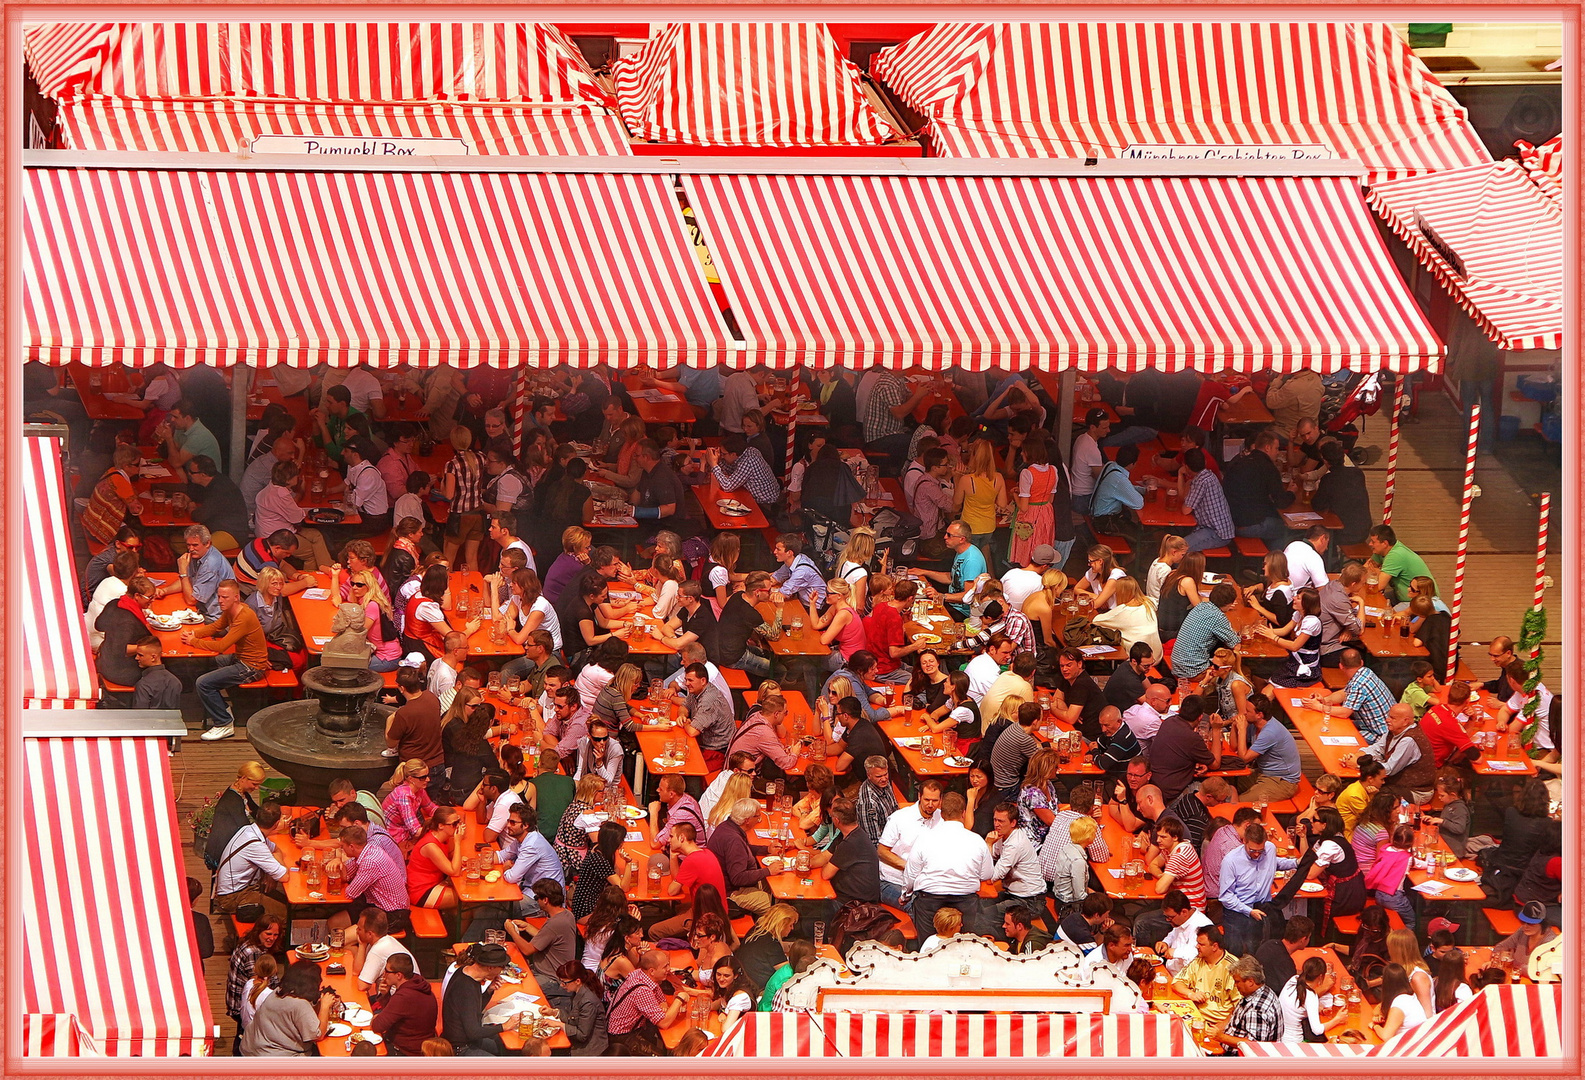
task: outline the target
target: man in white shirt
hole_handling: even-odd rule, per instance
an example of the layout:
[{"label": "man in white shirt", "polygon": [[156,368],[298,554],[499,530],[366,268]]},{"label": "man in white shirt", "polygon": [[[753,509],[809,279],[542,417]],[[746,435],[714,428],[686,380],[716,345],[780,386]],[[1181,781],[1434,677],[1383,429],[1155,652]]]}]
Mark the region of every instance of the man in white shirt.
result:
[{"label": "man in white shirt", "polygon": [[1152,683],[1146,688],[1144,700],[1130,708],[1123,714],[1123,718],[1138,740],[1146,753],[1163,720],[1171,713],[1171,692],[1164,684]]},{"label": "man in white shirt", "polygon": [[964,670],[970,680],[969,697],[978,705],[1001,673],[1001,668],[1009,664],[1017,647],[1015,642],[1004,635],[995,634],[983,652],[969,661]]},{"label": "man in white shirt", "polygon": [[[1098,938],[1098,946],[1087,954],[1080,963],[1081,972],[1092,979],[1096,971],[1104,968],[1130,985],[1136,985],[1128,978],[1128,970],[1134,960],[1134,937],[1131,929],[1126,923],[1114,922],[1101,932]],[[1141,1003],[1142,1008],[1149,1009],[1149,1004]]]},{"label": "man in white shirt", "polygon": [[390,504],[384,479],[373,460],[377,455],[371,441],[359,436],[343,449],[342,458],[347,467],[345,482],[347,511],[361,517],[361,524],[354,527],[358,535],[374,535],[389,529],[392,525]]},{"label": "man in white shirt", "polygon": [[753,371],[744,370],[735,372],[723,381],[718,415],[719,425],[723,431],[742,434],[742,417],[744,413],[761,407],[756,385],[756,377]]},{"label": "man in white shirt", "polygon": [[686,689],[683,685],[683,678],[687,667],[694,663],[700,663],[705,666],[709,675],[709,682],[719,690],[726,701],[730,703],[734,700],[732,693],[719,668],[707,659],[704,647],[695,640],[682,647],[679,654],[681,665],[665,682],[666,687],[679,689],[680,693],[686,694]]},{"label": "man in white shirt", "polygon": [[1111,427],[1106,409],[1092,408],[1085,415],[1085,431],[1074,440],[1071,454],[1070,479],[1073,512],[1086,516],[1090,513],[1096,482],[1106,462],[1099,445],[1101,439],[1105,438]]},{"label": "man in white shirt", "polygon": [[906,890],[912,894],[911,914],[917,931],[923,933],[925,928],[933,928],[936,911],[943,907],[953,907],[960,911],[964,930],[973,933],[980,929],[978,893],[982,883],[994,878],[995,866],[985,842],[965,827],[962,820],[966,809],[966,799],[960,792],[948,792],[941,799],[941,819],[929,830],[919,836],[907,860],[903,876]]},{"label": "man in white shirt", "polygon": [[1043,573],[1058,559],[1053,545],[1043,544],[1033,548],[1028,565],[1011,569],[1001,579],[1005,604],[1008,610],[1020,612],[1026,599],[1042,588]]},{"label": "man in white shirt", "polygon": [[272,835],[283,830],[286,823],[278,803],[264,802],[258,809],[253,823],[239,829],[222,851],[215,879],[211,910],[218,915],[228,936],[232,931],[230,920],[226,916],[246,904],[261,903],[269,913],[285,918],[288,911],[283,897],[270,883],[285,882],[290,869],[279,857]]},{"label": "man in white shirt", "polygon": [[[922,834],[940,824],[944,785],[940,780],[930,779],[921,783],[918,802],[911,806],[901,807],[888,818],[877,846],[881,879],[880,891],[883,903],[898,906],[903,902],[905,887],[905,871],[913,850]],[[927,934],[932,928],[932,924],[924,924]]]},{"label": "man in white shirt", "polygon": [[1018,906],[1038,913],[1043,909],[1046,882],[1040,866],[1039,856],[1027,831],[1019,826],[1016,805],[1002,803],[993,812],[993,831],[989,838],[993,865],[993,879],[1002,883],[1002,893],[994,903],[999,914]]},{"label": "man in white shirt", "polygon": [[1295,540],[1287,546],[1284,553],[1287,559],[1289,571],[1289,580],[1295,592],[1307,587],[1319,590],[1329,583],[1324,556],[1329,546],[1331,538],[1330,532],[1324,525],[1316,524],[1307,531],[1303,539]]},{"label": "man in white shirt", "polygon": [[377,377],[365,368],[355,367],[348,370],[341,382],[351,396],[350,406],[354,410],[377,419],[383,419],[386,414],[386,407],[383,398],[383,388]]},{"label": "man in white shirt", "polygon": [[445,654],[429,666],[427,689],[440,700],[443,710],[448,708],[458,679],[465,665],[468,652],[468,637],[461,632],[451,631],[444,637]]},{"label": "man in white shirt", "polygon": [[1202,927],[1212,925],[1212,921],[1201,911],[1193,908],[1186,894],[1178,889],[1170,889],[1163,899],[1161,913],[1171,928],[1162,940],[1155,944],[1154,949],[1163,958],[1169,974],[1175,977],[1197,956],[1197,932]]},{"label": "man in white shirt", "polygon": [[352,960],[348,970],[355,970],[358,989],[367,994],[384,973],[387,960],[397,954],[412,955],[400,941],[388,933],[388,922],[386,912],[373,906],[363,909],[356,926]]}]

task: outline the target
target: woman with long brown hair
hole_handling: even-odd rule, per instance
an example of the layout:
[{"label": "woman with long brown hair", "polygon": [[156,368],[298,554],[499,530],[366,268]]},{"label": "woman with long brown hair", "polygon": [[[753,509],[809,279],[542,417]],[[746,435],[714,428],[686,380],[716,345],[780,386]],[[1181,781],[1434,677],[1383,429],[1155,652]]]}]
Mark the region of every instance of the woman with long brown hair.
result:
[{"label": "woman with long brown hair", "polygon": [[1168,575],[1163,583],[1157,608],[1158,633],[1163,645],[1175,639],[1188,612],[1205,598],[1201,591],[1205,569],[1205,558],[1203,552],[1187,552]]}]

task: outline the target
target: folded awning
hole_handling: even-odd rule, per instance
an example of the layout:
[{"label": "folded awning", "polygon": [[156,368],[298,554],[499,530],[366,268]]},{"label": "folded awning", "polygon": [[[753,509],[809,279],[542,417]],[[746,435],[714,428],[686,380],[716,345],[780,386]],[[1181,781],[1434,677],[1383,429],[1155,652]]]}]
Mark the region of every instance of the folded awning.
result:
[{"label": "folded awning", "polygon": [[1417,370],[1435,367],[1444,349],[1407,292],[1351,179],[1343,178],[1156,178],[733,176],[684,177],[733,310],[747,335],[749,352],[780,368],[808,365],[1122,369],[1281,370]]},{"label": "folded awning", "polygon": [[22,976],[19,1011],[37,1014],[71,1013],[81,1021],[106,1056],[168,1057],[206,1054],[212,1030],[207,992],[187,900],[186,877],[164,739],[148,737],[32,737],[24,726],[21,784]]},{"label": "folded awning", "polygon": [[[214,99],[204,100],[128,99],[97,96],[63,101],[57,111],[58,132],[64,149],[226,153],[258,152],[348,153],[347,139],[448,140],[442,143],[404,145],[383,155],[391,158],[399,153],[540,156],[615,156],[631,154],[626,133],[616,115],[600,106],[571,104],[450,102],[371,104]],[[302,140],[328,138],[336,140],[322,148],[291,144],[268,136],[295,136]],[[365,156],[383,156],[374,147]]]},{"label": "folded awning", "polygon": [[860,73],[843,55],[827,27],[820,23],[673,23],[653,35],[639,52],[611,64],[621,113],[633,136],[652,142],[724,147],[876,146],[899,139],[899,132],[873,107],[864,90]]},{"label": "folded awning", "polygon": [[523,22],[226,22],[41,23],[24,31],[24,56],[43,94],[58,99],[100,95],[121,98],[245,98],[353,102],[483,101],[610,102],[573,41],[551,24]]},{"label": "folded awning", "polygon": [[20,597],[19,617],[13,622],[22,636],[23,698],[28,705],[47,708],[91,708],[98,698],[98,681],[79,596],[80,592],[71,548],[67,496],[61,465],[62,448],[60,439],[31,437],[22,440],[21,495],[22,550],[18,554],[21,564],[15,588]]},{"label": "folded awning", "polygon": [[1230,147],[1264,146],[1276,156],[1334,155],[1363,162],[1374,180],[1490,161],[1465,112],[1387,24],[1311,23],[1068,23],[946,23],[875,55],[870,70],[906,104],[928,118],[932,153],[945,156],[1072,157],[1231,157]]},{"label": "folded awning", "polygon": [[1160,1014],[1018,1014],[913,1014],[848,1012],[840,1013],[748,1013],[705,1050],[702,1057],[852,1058],[891,1057],[949,1058],[1047,1057],[1066,1058],[1153,1057],[1196,1058],[1204,1056],[1179,1017]]},{"label": "folded awning", "polygon": [[1370,189],[1367,200],[1496,344],[1503,349],[1561,349],[1563,328],[1564,221],[1561,205],[1532,183],[1519,163],[1503,161],[1379,184]]},{"label": "folded awning", "polygon": [[1561,203],[1563,196],[1562,180],[1563,166],[1562,135],[1536,146],[1521,140],[1515,144],[1520,156],[1520,160],[1531,179],[1551,197]]},{"label": "folded awning", "polygon": [[711,365],[725,358],[730,342],[667,182],[661,175],[31,168],[27,171],[23,271],[27,358],[52,363],[285,364],[471,366]]}]

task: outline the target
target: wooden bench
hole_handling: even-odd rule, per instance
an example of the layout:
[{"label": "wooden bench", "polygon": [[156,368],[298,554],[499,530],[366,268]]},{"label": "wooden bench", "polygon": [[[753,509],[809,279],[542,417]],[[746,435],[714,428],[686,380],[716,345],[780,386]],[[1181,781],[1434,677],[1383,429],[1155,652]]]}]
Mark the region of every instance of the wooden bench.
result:
[{"label": "wooden bench", "polygon": [[450,933],[440,912],[436,909],[415,906],[410,908],[410,922],[415,936],[425,939],[449,939]]},{"label": "wooden bench", "polygon": [[1500,937],[1506,937],[1519,931],[1521,924],[1515,911],[1495,908],[1482,908],[1482,912],[1496,934]]},{"label": "wooden bench", "polygon": [[1223,545],[1215,548],[1207,549],[1203,549],[1201,553],[1206,559],[1232,559],[1233,553],[1227,546]]},{"label": "wooden bench", "polygon": [[382,672],[382,681],[384,686],[389,689],[394,689],[397,685],[396,678],[398,671]]},{"label": "wooden bench", "polygon": [[241,689],[257,690],[255,689],[274,690],[296,689],[300,687],[300,682],[294,671],[280,671],[271,669],[264,678],[240,685]]},{"label": "wooden bench", "polygon": [[[1333,924],[1340,932],[1350,935],[1358,934],[1360,927],[1360,915],[1340,915],[1333,917]],[[1404,929],[1404,924],[1402,918],[1395,910],[1389,908],[1387,911],[1390,929]],[[1370,904],[1366,908],[1376,905]]]},{"label": "wooden bench", "polygon": [[1298,814],[1306,808],[1314,794],[1313,788],[1309,781],[1302,774],[1294,795],[1289,799],[1278,802],[1271,802],[1267,805],[1273,814]]},{"label": "wooden bench", "polygon": [[719,670],[728,688],[733,690],[746,691],[751,689],[751,684],[748,675],[741,669],[720,667]]},{"label": "wooden bench", "polygon": [[112,682],[101,674],[100,679],[102,688],[107,691],[115,693],[133,693],[135,689],[133,686],[124,685]]},{"label": "wooden bench", "polygon": [[906,940],[912,941],[917,940],[918,936],[915,926],[910,916],[901,910],[889,905],[882,905],[886,911],[898,920],[898,929]]},{"label": "wooden bench", "polygon": [[245,922],[239,918],[236,914],[232,914],[230,918],[235,934],[239,940],[246,936],[256,924],[252,922]]},{"label": "wooden bench", "polygon": [[1129,559],[1133,555],[1133,550],[1127,540],[1121,536],[1096,533],[1097,542],[1111,549],[1118,560]]},{"label": "wooden bench", "polygon": [[730,924],[733,935],[741,941],[747,935],[753,930],[756,920],[751,916],[743,916],[732,920]]},{"label": "wooden bench", "polygon": [[1264,541],[1254,537],[1234,537],[1233,545],[1239,555],[1248,558],[1264,560],[1268,549]]}]

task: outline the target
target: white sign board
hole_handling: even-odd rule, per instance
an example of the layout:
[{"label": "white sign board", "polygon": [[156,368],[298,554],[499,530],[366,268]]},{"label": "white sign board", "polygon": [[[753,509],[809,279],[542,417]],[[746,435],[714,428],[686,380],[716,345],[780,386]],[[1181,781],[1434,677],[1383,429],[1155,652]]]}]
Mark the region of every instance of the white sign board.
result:
[{"label": "white sign board", "polygon": [[1132,144],[1123,150],[1120,156],[1124,159],[1141,160],[1247,161],[1254,160],[1285,161],[1316,160],[1330,160],[1337,157],[1330,148],[1317,144]]},{"label": "white sign board", "polygon": [[354,156],[396,158],[467,155],[471,152],[466,141],[460,138],[440,137],[377,137],[300,135],[271,134],[257,136],[250,147],[254,153]]}]

